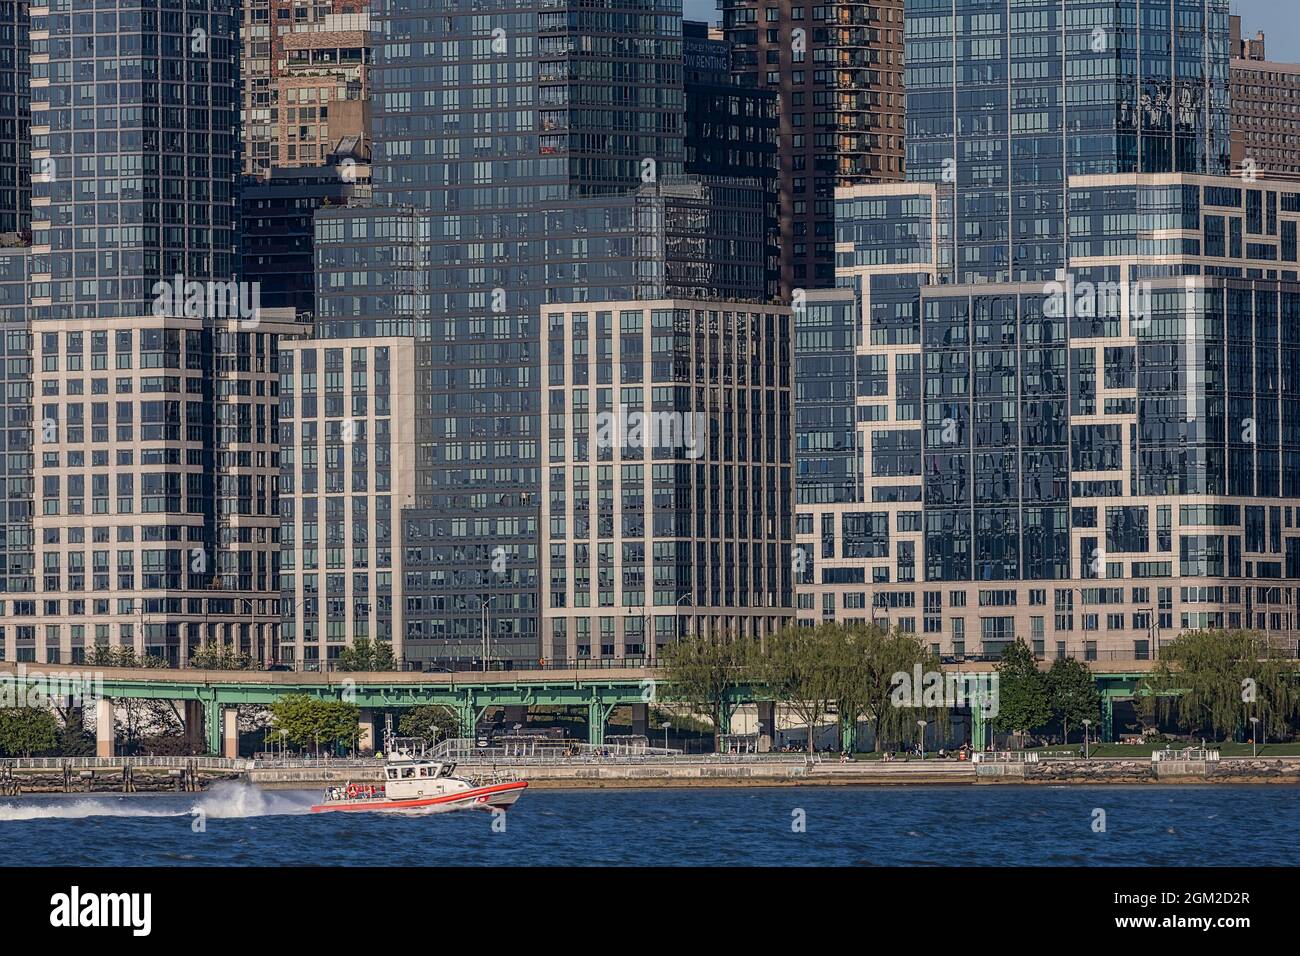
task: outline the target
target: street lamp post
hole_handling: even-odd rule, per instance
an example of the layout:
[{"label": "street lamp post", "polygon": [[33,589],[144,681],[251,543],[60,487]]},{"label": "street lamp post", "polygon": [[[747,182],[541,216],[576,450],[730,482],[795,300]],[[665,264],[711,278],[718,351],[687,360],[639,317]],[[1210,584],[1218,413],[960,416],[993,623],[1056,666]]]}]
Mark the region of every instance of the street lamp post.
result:
[{"label": "street lamp post", "polygon": [[1249,718],[1252,725],[1252,757],[1258,756],[1257,754],[1259,718],[1256,716],[1252,716]]},{"label": "street lamp post", "polygon": [[920,730],[920,742],[919,747],[921,754],[921,759],[925,760],[925,729],[927,725],[927,721],[920,719],[916,722]]},{"label": "street lamp post", "polygon": [[1085,731],[1085,759],[1088,759],[1089,755],[1089,728],[1092,720],[1084,718],[1082,721]]},{"label": "street lamp post", "polygon": [[1143,608],[1142,612],[1146,614],[1148,642],[1148,654],[1150,659],[1158,659],[1159,653],[1158,640],[1155,635],[1155,608]]},{"label": "street lamp post", "polygon": [[664,732],[664,748],[666,752],[668,749],[668,732],[671,726],[671,722],[666,720],[660,725]]},{"label": "street lamp post", "polygon": [[697,621],[696,608],[692,594],[688,592],[678,597],[674,605],[675,610],[680,611],[682,602],[689,601],[692,611],[691,636],[697,636]]},{"label": "street lamp post", "polygon": [[488,627],[488,609],[491,598],[486,598],[481,603],[481,626],[483,649],[483,664],[482,668],[485,673],[488,669],[488,661],[490,650],[490,641]]}]

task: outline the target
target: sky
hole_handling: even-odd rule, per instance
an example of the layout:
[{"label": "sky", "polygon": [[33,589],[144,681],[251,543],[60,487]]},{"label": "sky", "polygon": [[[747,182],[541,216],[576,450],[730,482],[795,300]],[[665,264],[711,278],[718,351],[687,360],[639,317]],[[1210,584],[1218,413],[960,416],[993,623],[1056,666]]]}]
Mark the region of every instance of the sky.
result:
[{"label": "sky", "polygon": [[[1231,11],[1243,17],[1242,28],[1243,35],[1253,37],[1257,29],[1266,32],[1266,51],[1269,59],[1287,62],[1300,62],[1300,0],[1231,0]],[[713,23],[721,19],[715,0],[684,0],[684,13],[687,19],[702,20]]]},{"label": "sky", "polygon": [[1231,7],[1232,13],[1242,15],[1242,37],[1253,37],[1259,29],[1266,33],[1266,54],[1270,60],[1289,62],[1300,62],[1300,0],[1232,0]]}]

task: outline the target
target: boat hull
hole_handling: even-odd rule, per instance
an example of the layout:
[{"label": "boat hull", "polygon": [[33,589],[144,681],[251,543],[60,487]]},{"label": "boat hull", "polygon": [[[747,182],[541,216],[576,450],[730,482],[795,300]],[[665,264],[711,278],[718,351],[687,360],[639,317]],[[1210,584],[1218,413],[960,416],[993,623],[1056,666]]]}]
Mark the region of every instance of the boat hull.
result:
[{"label": "boat hull", "polygon": [[330,812],[397,812],[414,813],[437,812],[466,809],[504,809],[514,805],[528,785],[525,780],[506,783],[496,784],[448,794],[408,799],[339,800],[311,806],[311,813]]}]

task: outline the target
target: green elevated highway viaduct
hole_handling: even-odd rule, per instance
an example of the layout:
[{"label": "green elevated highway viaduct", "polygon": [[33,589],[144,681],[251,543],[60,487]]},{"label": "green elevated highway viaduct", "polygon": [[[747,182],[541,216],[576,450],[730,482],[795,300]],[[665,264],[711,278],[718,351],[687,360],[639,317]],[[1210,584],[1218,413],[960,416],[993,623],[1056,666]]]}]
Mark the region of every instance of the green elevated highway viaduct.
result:
[{"label": "green elevated highway viaduct", "polygon": [[[449,707],[458,715],[463,736],[472,737],[481,718],[491,707],[586,707],[589,743],[602,744],[610,714],[617,705],[633,705],[633,722],[643,733],[649,704],[658,699],[657,671],[643,667],[441,673],[421,672],[277,672],[41,665],[0,662],[0,690],[7,684],[9,697],[39,688],[47,697],[72,696],[79,688],[88,705],[95,705],[99,756],[113,756],[113,712],[114,702],[130,698],[181,701],[187,730],[194,741],[205,740],[208,753],[238,756],[237,706],[267,705],[286,694],[300,694],[355,703],[362,710],[363,746],[377,710],[437,704]],[[1150,661],[1090,662],[1104,703],[1100,740],[1113,740],[1113,703],[1134,697],[1139,679],[1154,666]],[[734,689],[723,714],[723,733],[728,732],[730,719],[740,704],[757,703],[759,734],[773,735],[775,720],[774,703],[759,690],[741,686]],[[945,670],[973,677],[991,672],[992,664],[944,664]],[[971,717],[972,744],[982,748],[988,731],[977,707]]]}]

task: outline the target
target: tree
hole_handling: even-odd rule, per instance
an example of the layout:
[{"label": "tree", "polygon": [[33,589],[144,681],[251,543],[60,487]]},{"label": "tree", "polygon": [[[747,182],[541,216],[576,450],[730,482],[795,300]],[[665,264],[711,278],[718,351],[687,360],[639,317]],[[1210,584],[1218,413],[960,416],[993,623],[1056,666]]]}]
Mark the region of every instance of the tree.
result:
[{"label": "tree", "polygon": [[256,670],[256,661],[251,655],[236,649],[233,643],[218,644],[210,643],[197,649],[189,656],[189,667],[218,670]]},{"label": "tree", "polygon": [[354,639],[353,644],[341,650],[338,660],[339,669],[346,671],[389,671],[397,669],[391,645],[384,641],[371,642],[369,638],[362,636]]},{"label": "tree", "polygon": [[461,731],[459,719],[455,711],[444,705],[426,705],[409,709],[401,715],[398,726],[399,734],[408,737],[418,737],[433,743],[440,738],[455,738],[461,736]]},{"label": "tree", "polygon": [[734,687],[751,679],[753,675],[753,663],[757,649],[754,642],[742,639],[713,641],[701,635],[691,635],[665,645],[660,657],[665,687],[665,696],[689,704],[694,712],[704,714],[713,725],[716,749],[729,700],[729,693]]},{"label": "tree", "polygon": [[993,723],[995,729],[1004,732],[1029,733],[1048,722],[1051,716],[1046,680],[1027,644],[1020,638],[1006,646],[996,668],[998,676],[999,709]]},{"label": "tree", "polygon": [[114,647],[107,645],[96,645],[88,656],[88,663],[94,666],[107,667],[154,668],[164,668],[168,666],[167,661],[161,656],[146,654],[142,657],[137,655],[131,646]]},{"label": "tree", "polygon": [[1046,677],[1049,705],[1054,715],[1062,721],[1064,741],[1068,744],[1068,729],[1071,722],[1078,724],[1087,719],[1095,722],[1099,719],[1101,699],[1093,676],[1087,665],[1073,658],[1055,659]]},{"label": "tree", "polygon": [[52,752],[57,748],[59,727],[56,718],[48,709],[32,707],[0,709],[0,753],[15,757],[25,757]]},{"label": "tree", "polygon": [[356,705],[340,701],[323,700],[302,694],[289,694],[278,698],[270,707],[276,738],[301,746],[312,745],[318,754],[322,745],[354,746],[360,735],[359,719],[361,710]]},{"label": "tree", "polygon": [[61,756],[93,756],[96,751],[96,743],[94,735],[87,730],[84,723],[84,710],[79,707],[70,707],[62,712],[63,723],[59,732],[58,751]]},{"label": "tree", "polygon": [[1259,718],[1264,734],[1286,734],[1292,719],[1300,710],[1300,687],[1293,673],[1294,665],[1263,636],[1251,631],[1198,630],[1185,632],[1163,648],[1159,664],[1140,687],[1145,713],[1157,712],[1166,719],[1175,714],[1182,729],[1202,731],[1212,738],[1230,735],[1248,723],[1251,716]]},{"label": "tree", "polygon": [[827,713],[841,688],[842,663],[848,651],[843,625],[828,623],[814,628],[786,627],[768,639],[766,652],[756,663],[755,676],[773,695],[777,702],[783,704],[799,718],[807,728],[807,747],[809,754],[815,751],[815,729]]},{"label": "tree", "polygon": [[125,698],[115,708],[115,736],[122,741],[122,751],[127,754],[145,754],[167,756],[188,754],[192,748],[186,736],[183,719],[174,701]]},{"label": "tree", "polygon": [[[841,678],[836,700],[842,721],[854,724],[861,716],[872,722],[875,752],[883,751],[886,741],[897,744],[920,737],[917,720],[925,719],[927,724],[946,729],[950,720],[949,704],[941,694],[925,694],[922,687],[911,687],[919,668],[923,681],[929,674],[931,687],[942,691],[943,681],[941,662],[915,635],[899,631],[891,631],[874,624],[849,628],[841,658]],[[905,684],[912,692],[901,694]]]}]

